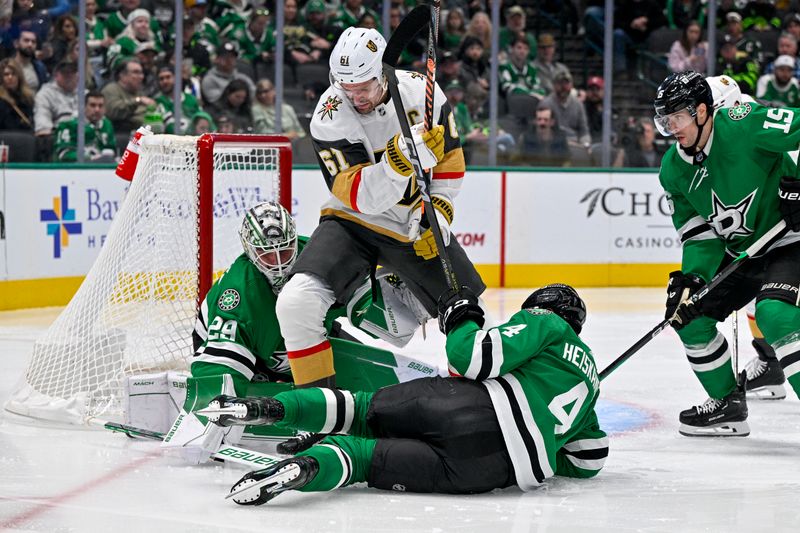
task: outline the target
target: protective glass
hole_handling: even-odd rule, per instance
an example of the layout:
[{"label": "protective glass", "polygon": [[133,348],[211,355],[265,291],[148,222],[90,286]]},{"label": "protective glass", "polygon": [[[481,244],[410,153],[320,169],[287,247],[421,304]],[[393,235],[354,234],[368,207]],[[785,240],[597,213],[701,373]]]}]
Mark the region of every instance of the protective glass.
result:
[{"label": "protective glass", "polygon": [[665,136],[670,136],[684,128],[688,125],[693,122],[696,112],[691,106],[668,115],[655,115],[654,122],[659,132]]}]

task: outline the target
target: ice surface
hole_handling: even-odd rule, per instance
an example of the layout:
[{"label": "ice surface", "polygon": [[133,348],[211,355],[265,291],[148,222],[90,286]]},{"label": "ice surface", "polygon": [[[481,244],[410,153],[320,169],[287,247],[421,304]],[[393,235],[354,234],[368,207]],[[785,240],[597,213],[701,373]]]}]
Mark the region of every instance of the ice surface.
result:
[{"label": "ice surface", "polygon": [[[525,494],[515,488],[474,496],[422,495],[378,491],[362,485],[327,493],[286,493],[261,508],[239,507],[223,497],[245,470],[234,465],[185,466],[176,458],[163,455],[155,442],[133,440],[108,432],[21,425],[2,412],[0,419],[0,530],[63,532],[218,532],[222,531],[353,532],[441,532],[466,531],[518,532],[659,531],[668,532],[799,531],[800,511],[800,403],[790,390],[786,401],[749,401],[751,436],[744,438],[686,438],[677,434],[677,412],[706,398],[691,372],[674,333],[668,329],[602,382],[600,419],[611,435],[611,451],[605,469],[593,480],[552,479],[542,489]],[[583,337],[592,348],[601,369],[657,323],[663,312],[662,289],[587,289],[582,291],[590,311]],[[5,369],[0,375],[0,401],[4,402],[25,369],[34,339],[56,315],[53,310],[0,313],[0,348]],[[516,310],[529,290],[489,290],[484,298],[498,319]],[[430,321],[426,341],[419,335],[405,351],[441,363],[442,337]],[[754,355],[743,313],[740,319],[740,367]],[[719,326],[730,339],[731,325]]]}]

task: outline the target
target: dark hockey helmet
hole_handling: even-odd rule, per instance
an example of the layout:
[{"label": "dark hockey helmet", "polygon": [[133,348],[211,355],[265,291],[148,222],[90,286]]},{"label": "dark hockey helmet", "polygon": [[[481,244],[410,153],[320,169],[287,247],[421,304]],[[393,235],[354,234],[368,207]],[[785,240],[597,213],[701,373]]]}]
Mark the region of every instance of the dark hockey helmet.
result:
[{"label": "dark hockey helmet", "polygon": [[565,284],[552,284],[540,288],[533,292],[523,303],[521,309],[541,308],[552,311],[566,321],[576,333],[580,334],[582,327],[586,320],[586,305],[573,287]]},{"label": "dark hockey helmet", "polygon": [[[666,136],[672,135],[678,129],[683,127],[686,120],[694,120],[699,104],[706,104],[709,111],[713,109],[713,96],[711,88],[703,76],[695,71],[683,71],[685,72],[671,74],[661,84],[657,90],[657,94],[654,104],[656,114],[654,121],[659,131]],[[688,112],[688,116],[684,115],[685,119],[681,120],[682,116],[670,117],[675,113],[684,109]]]},{"label": "dark hockey helmet", "polygon": [[692,107],[696,110],[697,106],[702,103],[706,104],[709,108],[713,108],[713,98],[711,89],[708,83],[701,74],[691,70],[678,73],[673,73],[666,78],[657,89],[657,94],[654,104],[656,114],[662,116],[671,114],[685,108]]}]

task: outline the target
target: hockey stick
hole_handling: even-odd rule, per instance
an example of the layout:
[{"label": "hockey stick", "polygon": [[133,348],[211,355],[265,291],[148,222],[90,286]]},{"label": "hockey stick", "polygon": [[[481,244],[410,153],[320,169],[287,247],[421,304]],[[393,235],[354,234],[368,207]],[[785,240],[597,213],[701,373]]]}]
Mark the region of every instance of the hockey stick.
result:
[{"label": "hockey stick", "polygon": [[[745,259],[752,257],[781,237],[788,229],[784,220],[781,220],[738,256],[728,265],[714,276],[708,284],[690,298],[691,303],[695,304],[721,283],[730,275],[739,268]],[[641,338],[632,346],[600,372],[599,379],[603,380],[618,367],[653,339],[671,323],[673,317],[665,319]]]},{"label": "hockey stick", "polygon": [[439,2],[436,0],[433,7],[424,3],[416,7],[404,18],[395,30],[388,42],[382,58],[384,74],[387,78],[389,91],[412,164],[422,200],[424,214],[433,235],[445,278],[450,289],[457,291],[459,287],[449,256],[445,248],[442,234],[430,197],[431,175],[423,169],[416,148],[398,87],[398,81],[395,68],[400,55],[408,43],[425,27],[429,27],[427,62],[424,124],[428,128],[432,127],[435,84],[436,58],[434,25],[438,29]]},{"label": "hockey stick", "polygon": [[[241,464],[260,469],[274,465],[284,459],[279,457],[225,444],[223,443],[216,452],[212,453],[211,457],[227,462]],[[129,425],[113,422],[104,422],[103,427],[114,432],[120,432],[132,438],[138,437],[161,442],[164,438],[164,434],[159,432],[138,428]]]}]

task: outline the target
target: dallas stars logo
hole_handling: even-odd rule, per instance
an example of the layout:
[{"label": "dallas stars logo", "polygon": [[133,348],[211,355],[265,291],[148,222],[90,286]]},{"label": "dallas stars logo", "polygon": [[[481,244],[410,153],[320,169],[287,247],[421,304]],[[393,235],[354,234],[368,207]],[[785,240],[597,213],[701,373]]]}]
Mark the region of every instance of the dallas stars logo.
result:
[{"label": "dallas stars logo", "polygon": [[322,105],[320,110],[318,113],[323,120],[326,117],[332,119],[333,112],[337,111],[342,103],[342,101],[339,97],[335,96],[329,96],[326,100]]},{"label": "dallas stars logo", "polygon": [[731,240],[738,236],[745,237],[752,234],[753,230],[746,226],[746,221],[748,212],[753,202],[757,188],[737,204],[730,206],[725,205],[712,189],[712,201],[713,211],[708,221],[717,235],[726,240]]},{"label": "dallas stars logo", "polygon": [[746,117],[750,112],[752,108],[749,103],[744,103],[733,107],[728,110],[728,114],[731,119],[737,121],[742,119]]},{"label": "dallas stars logo", "polygon": [[221,310],[225,311],[229,311],[235,308],[239,305],[240,301],[240,297],[238,292],[234,289],[226,289],[218,299],[218,306]]}]

